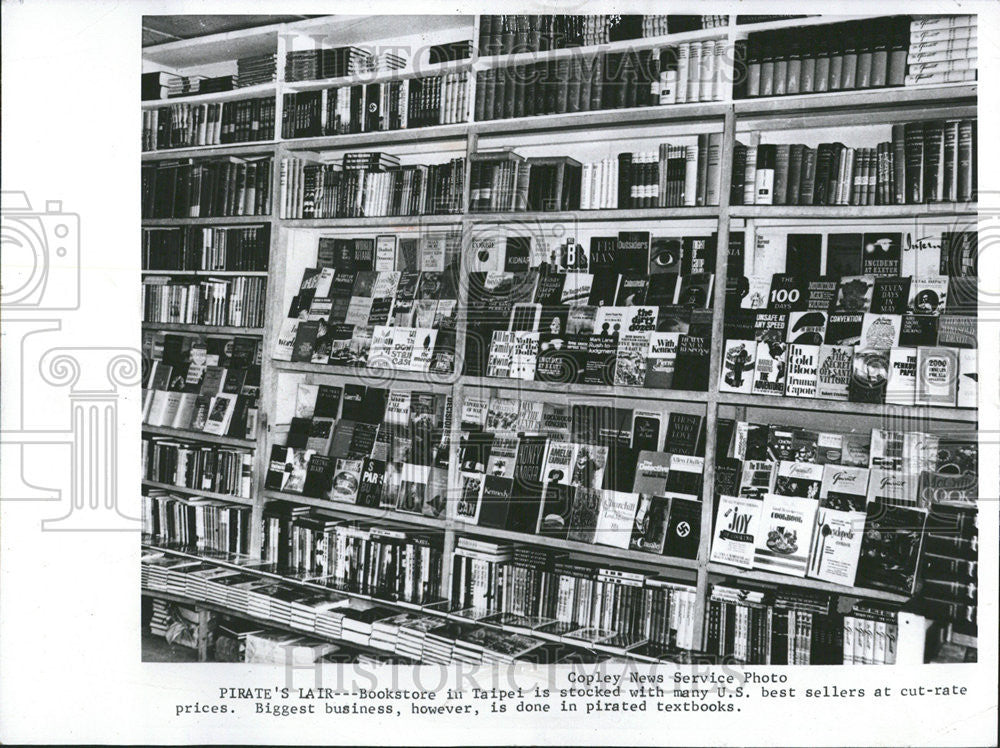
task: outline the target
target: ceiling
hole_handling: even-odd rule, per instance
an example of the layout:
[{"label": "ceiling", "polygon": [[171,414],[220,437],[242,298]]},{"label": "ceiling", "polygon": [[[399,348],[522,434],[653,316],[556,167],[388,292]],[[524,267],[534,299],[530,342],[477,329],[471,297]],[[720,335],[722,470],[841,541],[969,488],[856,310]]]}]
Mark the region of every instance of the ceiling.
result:
[{"label": "ceiling", "polygon": [[187,15],[153,16],[148,15],[143,17],[142,24],[143,28],[142,43],[143,47],[179,40],[226,32],[300,20],[311,16],[295,15]]}]

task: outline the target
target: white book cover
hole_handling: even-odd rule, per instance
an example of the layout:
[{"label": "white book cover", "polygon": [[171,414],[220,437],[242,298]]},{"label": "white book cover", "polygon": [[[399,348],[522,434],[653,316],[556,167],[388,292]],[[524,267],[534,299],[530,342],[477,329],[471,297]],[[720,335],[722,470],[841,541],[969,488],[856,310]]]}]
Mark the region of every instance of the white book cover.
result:
[{"label": "white book cover", "polygon": [[594,276],[587,272],[569,271],[565,273],[565,277],[561,295],[561,303],[571,305],[586,304],[590,295],[593,283]]},{"label": "white book cover", "polygon": [[957,406],[964,408],[978,408],[978,382],[977,349],[959,349],[959,376],[957,398]]},{"label": "white book cover", "polygon": [[492,338],[487,365],[487,376],[505,378],[510,377],[516,339],[515,334],[508,331],[494,330]]},{"label": "white book cover", "polygon": [[639,497],[637,493],[608,490],[602,490],[595,533],[595,542],[604,545],[627,549],[630,543]]},{"label": "white book cover", "polygon": [[911,283],[908,309],[915,314],[928,314],[939,315],[946,309],[949,280],[948,276],[931,276],[921,277],[913,277]]},{"label": "white book cover", "polygon": [[379,271],[372,288],[371,298],[383,298],[394,297],[401,277],[401,272],[395,271],[391,269],[387,271]]},{"label": "white book cover", "polygon": [[817,499],[819,496],[824,474],[824,466],[818,463],[781,460],[779,464],[773,493],[788,496],[794,496]]},{"label": "white book cover", "polygon": [[756,233],[751,260],[746,267],[754,276],[766,276],[770,282],[771,275],[785,273],[786,263],[786,249],[788,241],[788,230],[762,228]]},{"label": "white book cover", "polygon": [[871,469],[868,487],[868,503],[876,501],[892,505],[914,506],[917,502],[918,476],[899,470],[890,470],[876,467]]},{"label": "white book cover", "polygon": [[314,414],[316,401],[319,390],[319,385],[305,384],[301,383],[297,384],[294,415],[298,418],[312,418]]},{"label": "white book cover", "polygon": [[757,343],[752,340],[727,340],[724,347],[722,371],[720,372],[719,387],[720,392],[730,392],[750,394],[753,382],[753,377],[755,366]]},{"label": "white book cover", "polygon": [[396,237],[393,235],[383,235],[377,237],[375,243],[375,258],[374,269],[379,272],[393,271],[395,266],[396,242]]},{"label": "white book cover", "polygon": [[467,256],[470,272],[481,272],[502,271],[505,259],[505,241],[503,232],[496,226],[480,226],[481,231],[476,234],[472,239],[469,252]]},{"label": "white book cover", "polygon": [[787,372],[786,395],[790,397],[815,397],[817,393],[818,375],[818,365],[820,346],[812,345],[790,344],[788,354]]},{"label": "white book cover", "polygon": [[742,461],[746,459],[746,449],[748,441],[750,424],[746,421],[738,420],[735,425],[733,435],[733,444],[732,457]]},{"label": "white book cover", "polygon": [[903,466],[905,436],[903,432],[879,428],[873,428],[871,432],[869,455],[869,467],[874,468],[878,467],[890,470],[901,470]]},{"label": "white book cover", "polygon": [[769,493],[764,496],[759,529],[755,539],[754,568],[772,572],[804,577],[807,572],[812,535],[819,500],[795,496],[785,496]]},{"label": "white book cover", "polygon": [[755,310],[763,310],[767,308],[772,278],[770,275],[760,275],[755,274],[747,276],[748,287],[746,295],[741,299],[740,304],[741,308]]},{"label": "white book cover", "polygon": [[436,329],[418,327],[413,330],[415,334],[409,362],[406,367],[409,371],[425,372],[429,370],[436,341],[437,331]]},{"label": "white book cover", "polygon": [[901,405],[914,405],[916,393],[917,352],[916,348],[901,348],[897,347],[890,350],[889,367],[885,399],[886,403]]},{"label": "white book cover", "polygon": [[209,413],[203,431],[208,434],[223,435],[227,433],[235,407],[236,395],[221,393],[212,398],[209,409]]},{"label": "white book cover", "polygon": [[396,327],[385,325],[377,325],[373,327],[372,339],[367,359],[368,366],[372,368],[390,368],[394,333]]},{"label": "white book cover", "polygon": [[766,494],[772,492],[775,484],[777,471],[777,463],[769,460],[747,460],[743,464],[739,490],[740,496],[747,497],[761,498]]},{"label": "white book cover", "polygon": [[513,332],[514,344],[509,377],[526,381],[533,381],[537,364],[537,359],[539,347],[539,335],[538,331]]},{"label": "white book cover", "polygon": [[383,419],[384,423],[389,425],[404,426],[409,425],[410,417],[411,392],[404,390],[398,390],[392,389],[389,393],[386,403],[385,413]]},{"label": "white book cover", "polygon": [[555,482],[564,485],[571,485],[572,469],[575,462],[577,447],[574,443],[557,441],[549,439],[541,471],[541,478],[544,483]]},{"label": "white book cover", "polygon": [[959,374],[959,358],[957,349],[938,347],[918,347],[917,353],[916,395],[915,405],[942,406],[955,406],[957,401],[957,389]]},{"label": "white book cover", "polygon": [[869,349],[886,350],[898,346],[899,342],[902,319],[901,315],[866,312],[863,317],[860,342],[857,346],[862,349]]},{"label": "white book cover", "polygon": [[833,508],[822,502],[816,514],[816,522],[813,534],[809,558],[808,576],[828,582],[849,586],[854,586],[866,515],[864,511],[846,511]]},{"label": "white book cover", "polygon": [[819,498],[822,506],[843,511],[864,512],[867,500],[870,472],[868,468],[848,466],[836,464],[825,464],[823,468],[822,481]]},{"label": "white book cover", "polygon": [[272,355],[273,359],[279,361],[291,361],[296,336],[299,324],[298,318],[285,318],[282,321],[275,345]]},{"label": "white book cover", "polygon": [[763,341],[757,344],[754,374],[752,388],[752,394],[780,396],[785,394],[787,359],[787,344],[779,342],[769,342]]},{"label": "white book cover", "polygon": [[462,428],[482,428],[485,422],[487,410],[489,403],[489,399],[474,397],[464,397],[462,405],[461,422]]},{"label": "white book cover", "polygon": [[316,289],[314,298],[325,298],[330,296],[330,290],[335,274],[335,270],[330,267],[322,267],[316,279]]},{"label": "white book cover", "polygon": [[721,495],[719,499],[710,557],[711,562],[726,564],[748,569],[753,568],[755,548],[763,506],[763,502],[756,498]]}]

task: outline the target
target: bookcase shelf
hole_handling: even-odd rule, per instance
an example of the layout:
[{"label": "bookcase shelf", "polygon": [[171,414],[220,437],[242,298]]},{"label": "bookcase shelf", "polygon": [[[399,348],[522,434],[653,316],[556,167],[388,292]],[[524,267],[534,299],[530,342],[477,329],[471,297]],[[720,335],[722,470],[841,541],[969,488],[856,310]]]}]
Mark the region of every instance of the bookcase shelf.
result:
[{"label": "bookcase shelf", "polygon": [[279,500],[291,503],[315,507],[337,513],[342,513],[377,519],[388,520],[406,524],[443,529],[446,525],[446,519],[432,517],[382,508],[361,506],[354,504],[310,497],[275,490],[265,489],[263,493],[266,500]]},{"label": "bookcase shelf", "polygon": [[277,89],[275,83],[266,83],[224,91],[163,99],[147,100],[142,102],[142,109],[154,109],[171,106],[177,104],[200,104],[221,102],[240,99],[261,98],[276,94]]},{"label": "bookcase shelf", "polygon": [[595,543],[590,543],[526,533],[517,532],[467,523],[457,519],[451,519],[448,524],[463,534],[485,536],[518,542],[528,545],[539,546],[593,556],[599,556],[617,561],[631,562],[673,569],[695,570],[699,567],[696,560],[619,548]]},{"label": "bookcase shelf", "polygon": [[374,131],[315,137],[287,139],[283,141],[287,150],[293,152],[304,152],[403,144],[418,142],[429,142],[437,140],[461,140],[466,137],[469,129],[468,123],[451,124],[381,131]]},{"label": "bookcase shelf", "polygon": [[507,378],[481,377],[462,375],[459,380],[467,389],[488,389],[493,388],[538,393],[545,393],[563,396],[590,396],[613,399],[625,399],[641,401],[654,401],[685,403],[705,403],[709,399],[706,392],[678,390],[655,389],[630,386],[618,386],[611,388],[601,385],[579,384],[556,384]]},{"label": "bookcase shelf", "polygon": [[153,151],[144,151],[142,155],[142,162],[174,160],[188,158],[200,158],[220,156],[241,156],[266,155],[272,153],[277,141],[271,140],[262,140],[243,143],[219,145],[194,146],[190,147],[169,149],[160,149]]},{"label": "bookcase shelf", "polygon": [[224,335],[234,335],[260,337],[264,334],[264,330],[260,328],[255,328],[177,323],[142,322],[143,327],[149,329],[193,333],[202,333]]},{"label": "bookcase shelf", "polygon": [[431,391],[444,394],[451,394],[454,382],[433,379],[431,374],[390,369],[381,369],[357,366],[338,366],[297,362],[271,361],[275,371],[289,373],[303,373],[322,377],[360,378],[371,384],[378,383],[383,386],[398,386],[409,389]]},{"label": "bookcase shelf", "polygon": [[[722,205],[618,210],[588,210],[333,218],[280,219],[280,168],[272,172],[273,215],[142,219],[142,227],[272,225],[270,271],[143,271],[146,276],[267,276],[269,291],[288,285],[289,259],[301,250],[296,230],[387,233],[446,227],[463,232],[463,242],[484,225],[643,222],[642,230],[681,221],[711,224],[717,235],[716,284],[709,306],[715,309],[708,392],[538,382],[270,360],[283,312],[271,298],[265,330],[167,323],[143,323],[144,329],[263,337],[259,438],[250,440],[144,425],[142,431],[187,440],[255,449],[253,500],[144,481],[150,487],[250,505],[254,508],[251,553],[258,554],[266,503],[281,500],[339,515],[439,531],[444,535],[446,591],[456,536],[466,534],[591,557],[603,562],[689,573],[696,581],[695,638],[702,643],[710,582],[720,578],[836,594],[892,604],[907,602],[907,596],[709,563],[713,517],[715,427],[721,407],[784,410],[802,420],[828,415],[878,424],[882,419],[935,422],[941,431],[978,422],[977,409],[866,404],[816,399],[744,395],[718,392],[728,236],[741,222],[852,221],[891,219],[943,219],[977,215],[977,203],[859,206],[729,206],[733,143],[749,132],[825,129],[915,120],[976,117],[978,94],[976,82],[916,87],[897,87],[576,112],[469,122],[405,129],[143,152],[143,163],[209,157],[269,155],[277,165],[283,157],[325,152],[398,148],[401,154],[463,149],[465,155],[502,145],[519,135],[546,145],[598,142],[613,150],[627,127],[639,138],[667,139],[667,132],[722,132],[719,194]],[[639,409],[643,405],[705,415],[706,449],[699,555],[690,560],[473,525],[449,516],[432,517],[307,497],[262,488],[269,461],[265,446],[282,427],[274,422],[281,374],[309,384],[341,379],[381,387],[453,395],[448,513],[452,512],[458,484],[458,455],[462,397],[506,396],[544,402],[589,400]],[[448,63],[341,78],[290,82],[282,80],[287,39],[281,35],[324,35],[335,44],[358,43],[342,19],[330,17],[161,45],[143,51],[152,65],[175,67],[223,63],[245,55],[277,52],[277,82],[233,91],[141,103],[143,109],[274,95],[281,110],[285,94],[469,71],[469,115],[474,109],[477,71],[633,49],[655,48],[703,40],[745,38],[749,32],[816,26],[870,16],[848,15],[782,19],[724,27],[589,46],[507,56],[477,56],[476,22],[455,30],[454,39],[472,37],[472,57]],[[564,636],[512,626],[475,622],[479,625],[647,662],[658,661]],[[376,35],[412,33],[404,18],[388,18]],[[437,16],[424,22],[428,28],[452,30],[456,20]],[[466,335],[463,309],[456,334],[456,353],[460,359]],[[473,622],[461,615],[423,608],[443,621]],[[400,610],[421,610],[413,604],[377,600]],[[287,577],[287,582],[325,589],[322,585]]]},{"label": "bookcase shelf", "polygon": [[244,215],[242,216],[216,217],[192,217],[170,218],[142,218],[141,225],[145,228],[181,226],[195,225],[220,226],[268,223],[272,218],[268,215]]},{"label": "bookcase shelf", "polygon": [[757,570],[748,570],[736,567],[710,562],[707,568],[709,573],[717,575],[737,578],[743,581],[751,581],[803,588],[892,603],[906,603],[911,597],[880,590],[845,586],[814,579],[795,577]]},{"label": "bookcase shelf", "polygon": [[284,86],[289,92],[311,91],[327,88],[339,88],[388,82],[417,78],[427,78],[456,73],[472,69],[473,63],[471,58],[463,59],[433,64],[428,63],[421,65],[418,70],[411,65],[400,69],[377,71],[358,75],[335,78],[316,79],[297,81],[285,81]]},{"label": "bookcase shelf", "polygon": [[190,430],[142,424],[142,432],[156,435],[169,436],[177,439],[209,443],[253,449],[257,448],[257,441],[235,437],[216,435]]},{"label": "bookcase shelf", "polygon": [[470,221],[477,223],[516,223],[521,222],[544,223],[555,223],[568,220],[580,222],[664,220],[674,220],[698,218],[717,218],[719,214],[719,206],[688,206],[690,207],[585,210],[513,212],[487,213],[471,212],[467,214]]},{"label": "bookcase shelf", "polygon": [[867,403],[781,396],[749,395],[734,393],[718,393],[717,402],[721,405],[736,405],[757,408],[775,408],[787,410],[799,410],[874,416],[880,416],[893,419],[905,419],[967,422],[974,423],[978,421],[978,410],[974,409],[937,406],[919,406]]},{"label": "bookcase shelf", "polygon": [[837,110],[852,112],[861,109],[901,107],[940,106],[954,107],[964,105],[976,106],[977,84],[967,82],[932,86],[891,87],[771,97],[758,97],[734,100],[733,105],[736,116],[741,119],[756,117],[795,117],[824,111]]},{"label": "bookcase shelf", "polygon": [[717,120],[720,125],[727,111],[733,106],[726,102],[693,102],[681,104],[565,113],[516,118],[477,121],[470,125],[470,131],[480,136],[518,134],[551,130],[596,129],[608,127],[619,128],[639,125],[691,120]]},{"label": "bookcase shelf", "polygon": [[730,206],[729,215],[734,218],[775,219],[811,219],[858,218],[862,219],[883,218],[947,217],[954,216],[977,215],[977,203],[926,203],[907,205],[832,206],[820,205],[764,205]]},{"label": "bookcase shelf", "polygon": [[[212,270],[158,270],[142,269],[141,274],[151,276],[192,276],[207,277],[211,276],[226,277],[242,276],[261,277],[266,277],[270,274],[266,271]],[[159,323],[143,323],[153,325]]]},{"label": "bookcase shelf", "polygon": [[218,500],[227,502],[252,506],[254,502],[252,498],[243,497],[209,491],[200,489],[188,488],[160,482],[143,479],[142,484],[144,487],[161,489],[186,495]]},{"label": "bookcase shelf", "polygon": [[598,44],[504,55],[484,55],[479,57],[476,63],[476,69],[503,67],[510,67],[538,62],[545,62],[603,53],[608,54],[670,46],[689,42],[725,39],[728,33],[728,28],[724,26],[654,36],[620,40]]},{"label": "bookcase shelf", "polygon": [[329,218],[307,219],[284,219],[283,223],[289,228],[317,228],[321,229],[352,228],[382,228],[413,229],[421,226],[440,225],[459,225],[463,219],[463,214],[448,214],[444,215],[432,215],[371,217]]}]

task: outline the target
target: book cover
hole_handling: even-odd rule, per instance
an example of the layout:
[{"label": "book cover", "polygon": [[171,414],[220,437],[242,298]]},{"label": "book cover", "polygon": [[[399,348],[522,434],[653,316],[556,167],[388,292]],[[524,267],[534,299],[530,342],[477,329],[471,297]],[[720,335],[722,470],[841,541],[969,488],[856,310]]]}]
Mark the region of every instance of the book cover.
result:
[{"label": "book cover", "polygon": [[955,406],[957,401],[959,370],[958,349],[938,347],[918,347],[917,352],[917,363],[915,404],[922,405]]},{"label": "book cover", "polygon": [[789,343],[801,345],[818,346],[824,342],[828,313],[821,311],[810,310],[804,311],[791,312],[788,317],[787,331],[785,340]]},{"label": "book cover", "polygon": [[655,451],[660,448],[662,423],[662,414],[658,412],[646,411],[648,412],[638,411],[633,414],[631,446],[638,451],[649,450]]},{"label": "book cover", "polygon": [[884,403],[888,378],[889,360],[889,350],[862,349],[858,348],[854,353],[849,390],[849,401],[859,403]]},{"label": "book cover", "polygon": [[635,515],[628,547],[632,550],[661,554],[664,550],[668,527],[670,499],[666,497],[651,494],[639,493]]},{"label": "book cover", "polygon": [[682,334],[678,332],[651,332],[649,348],[646,360],[646,372],[644,378],[644,387],[660,389],[670,389],[673,384],[679,342]]},{"label": "book cover", "polygon": [[268,464],[268,468],[265,478],[265,489],[280,491],[284,490],[290,476],[293,458],[293,450],[280,445],[272,445]]},{"label": "book cover", "polygon": [[886,403],[902,405],[914,405],[916,393],[917,349],[897,347],[890,350],[888,375],[885,399]]},{"label": "book cover", "polygon": [[689,559],[693,560],[697,558],[700,535],[702,507],[702,502],[680,494],[669,494],[670,505],[664,553],[672,557]]},{"label": "book cover", "polygon": [[843,510],[830,505],[821,499],[816,515],[816,524],[813,534],[807,576],[824,581],[847,586],[854,586],[856,577],[865,521],[864,503],[859,510]]},{"label": "book cover", "polygon": [[936,346],[938,337],[939,317],[934,315],[912,314],[905,314],[902,318],[899,339],[899,347],[911,347]]},{"label": "book cover", "polygon": [[787,344],[778,342],[761,342],[757,344],[752,389],[752,393],[756,395],[784,395],[785,391],[786,375]]},{"label": "book cover", "polygon": [[757,498],[720,495],[719,497],[710,556],[712,562],[725,564],[748,569],[753,568],[756,540],[760,530],[760,525],[763,509],[763,501]]},{"label": "book cover", "polygon": [[647,273],[649,268],[650,246],[650,233],[643,231],[619,231],[617,239],[617,246],[615,252],[613,269],[619,273]]},{"label": "book cover", "polygon": [[314,498],[326,498],[331,488],[333,475],[331,469],[331,458],[318,454],[314,454],[309,461],[303,489],[303,495]]},{"label": "book cover", "polygon": [[614,385],[640,387],[644,386],[647,366],[647,357],[650,341],[651,332],[640,332],[636,333],[625,333],[619,339],[615,358]]},{"label": "book cover", "polygon": [[610,490],[600,491],[600,500],[594,536],[594,542],[624,549],[629,548],[639,498],[637,493]]},{"label": "book cover", "polygon": [[363,462],[357,494],[356,503],[361,506],[376,507],[380,506],[386,468],[386,464],[384,460],[372,458],[365,458]]},{"label": "book cover", "polygon": [[837,295],[838,281],[831,276],[823,276],[818,279],[810,279],[806,285],[807,309],[812,310],[827,312],[834,307]]},{"label": "book cover", "polygon": [[896,277],[900,276],[902,251],[901,244],[901,233],[864,233],[861,275]]},{"label": "book cover", "polygon": [[549,439],[540,474],[542,482],[547,483],[555,482],[564,485],[572,485],[572,474],[576,461],[577,444],[569,442],[563,442]]},{"label": "book cover", "polygon": [[861,313],[870,309],[875,279],[873,275],[858,275],[856,276],[843,276],[839,282],[835,309],[839,312]]},{"label": "book cover", "polygon": [[601,491],[578,484],[574,493],[567,526],[567,539],[580,542],[589,543],[595,542],[596,532],[601,502]]},{"label": "book cover", "polygon": [[675,360],[675,365],[672,389],[677,390],[706,391],[710,375],[710,329],[706,331],[697,330],[693,324],[688,332],[679,337],[677,356]]},{"label": "book cover", "polygon": [[769,493],[764,496],[759,529],[755,539],[753,567],[762,570],[802,577],[806,575],[818,503],[818,499]]},{"label": "book cover", "polygon": [[947,305],[948,285],[949,279],[943,275],[936,277],[917,277],[913,278],[910,289],[909,310],[915,315],[940,315],[945,309]]},{"label": "book cover", "polygon": [[580,444],[577,449],[571,479],[572,485],[588,489],[599,489],[603,483],[603,479],[608,457],[608,447],[588,444]]},{"label": "book cover", "polygon": [[740,497],[762,499],[765,494],[772,492],[775,484],[777,472],[777,460],[748,459],[744,462],[739,484],[739,493]]},{"label": "book cover", "polygon": [[702,453],[704,448],[704,423],[703,416],[675,411],[669,414],[665,445],[665,451],[674,454],[695,456]]},{"label": "book cover", "polygon": [[632,490],[637,493],[661,496],[665,493],[672,455],[670,453],[648,450],[641,450],[637,458],[636,473]]},{"label": "book cover", "polygon": [[400,477],[400,487],[397,500],[396,509],[400,511],[418,514],[423,514],[427,488],[430,475],[431,466],[403,462]]},{"label": "book cover", "polygon": [[863,235],[856,233],[830,233],[827,238],[827,251],[826,274],[837,278],[857,275],[862,273]]},{"label": "book cover", "polygon": [[898,345],[902,321],[902,316],[895,314],[885,314],[866,312],[863,318],[859,347],[865,349],[874,349],[883,350],[890,349]]},{"label": "book cover", "polygon": [[783,460],[779,462],[773,493],[784,496],[794,496],[815,499],[819,497],[824,474],[824,467],[818,463]]},{"label": "book cover", "polygon": [[959,370],[957,398],[957,406],[964,408],[978,408],[978,382],[977,349],[960,349],[959,354]]},{"label": "book cover", "polygon": [[308,465],[312,454],[308,449],[290,449],[289,461],[290,465],[290,471],[287,480],[281,490],[292,493],[302,493],[304,488]]},{"label": "book cover", "polygon": [[565,538],[569,527],[570,517],[575,491],[574,486],[567,486],[554,482],[550,482],[544,488],[542,501],[540,505],[535,533],[547,537]]},{"label": "book cover", "polygon": [[831,313],[828,317],[824,339],[824,345],[853,346],[859,344],[864,321],[864,312],[839,313],[841,312]]},{"label": "book cover", "polygon": [[720,392],[734,392],[750,394],[752,385],[755,367],[757,342],[750,340],[726,340],[723,352],[723,367],[720,374],[719,387]]},{"label": "book cover", "polygon": [[461,488],[455,511],[457,519],[477,525],[480,511],[480,501],[483,489],[483,476],[475,473],[463,472],[461,476]]},{"label": "book cover", "polygon": [[785,394],[790,397],[815,397],[818,389],[818,371],[820,351],[820,345],[808,345],[790,344],[788,352],[788,360],[787,379]]},{"label": "book cover", "polygon": [[768,297],[767,307],[769,311],[785,312],[798,311],[804,311],[809,307],[806,294],[807,288],[807,279],[787,273],[777,273],[772,276]]},{"label": "book cover", "polygon": [[758,342],[774,342],[781,343],[785,342],[787,335],[789,315],[785,312],[759,311],[754,313],[754,339]]},{"label": "book cover", "polygon": [[918,564],[927,516],[926,512],[920,509],[896,506],[875,501],[868,506],[858,565],[856,585],[881,589],[909,596],[914,593],[918,572]]},{"label": "book cover", "polygon": [[910,277],[876,277],[872,295],[871,313],[880,314],[901,315],[906,313],[910,297],[909,292],[911,281]]}]

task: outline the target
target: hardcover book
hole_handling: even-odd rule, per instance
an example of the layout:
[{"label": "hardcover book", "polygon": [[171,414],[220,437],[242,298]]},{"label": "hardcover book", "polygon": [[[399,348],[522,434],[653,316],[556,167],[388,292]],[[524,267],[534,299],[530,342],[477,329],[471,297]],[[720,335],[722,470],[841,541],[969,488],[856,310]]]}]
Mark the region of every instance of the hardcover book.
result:
[{"label": "hardcover book", "polygon": [[837,508],[821,498],[819,509],[816,514],[816,524],[813,534],[809,561],[808,576],[828,582],[848,586],[854,586],[856,578],[865,520],[864,505],[858,510],[852,509],[846,510]]},{"label": "hardcover book", "polygon": [[866,312],[863,318],[859,347],[865,349],[887,350],[897,346],[900,335],[902,316],[894,314],[885,314]]},{"label": "hardcover book", "polygon": [[788,370],[785,394],[790,397],[816,397],[818,384],[818,370],[820,350],[820,345],[808,345],[790,344],[788,354]]},{"label": "hardcover book", "polygon": [[959,370],[958,349],[938,347],[918,347],[917,352],[916,391],[915,404],[924,405],[955,406],[957,401]]},{"label": "hardcover book", "polygon": [[756,348],[756,356],[752,387],[752,394],[771,395],[784,395],[786,382],[787,354],[787,344],[779,342],[759,342]]},{"label": "hardcover book", "polygon": [[924,510],[875,502],[868,505],[864,531],[858,565],[856,585],[863,587],[871,587],[905,595],[913,595],[915,588],[927,514]]},{"label": "hardcover book", "polygon": [[917,375],[917,350],[913,348],[904,348],[898,347],[890,350],[888,376],[885,399],[886,403],[902,405],[911,405],[915,403]]},{"label": "hardcover book", "polygon": [[914,314],[921,315],[939,315],[946,309],[947,303],[949,279],[943,275],[935,277],[914,277],[910,287],[909,310]]},{"label": "hardcover book", "polygon": [[595,538],[601,503],[601,491],[583,486],[578,484],[574,494],[567,527],[567,539],[580,542],[589,543],[595,542]]},{"label": "hardcover book", "polygon": [[866,275],[896,277],[900,275],[901,265],[901,233],[865,233],[863,239],[862,274]]},{"label": "hardcover book", "polygon": [[638,495],[638,501],[629,544],[629,549],[659,554],[663,554],[668,527],[668,521],[670,501],[667,497],[644,493]]},{"label": "hardcover book", "polygon": [[594,539],[596,543],[627,549],[629,546],[639,498],[637,493],[610,490],[603,490],[601,494]]},{"label": "hardcover book", "polygon": [[849,401],[859,403],[884,403],[889,371],[889,350],[855,349],[849,391]]},{"label": "hardcover book", "polygon": [[793,312],[789,313],[786,338],[786,342],[795,344],[816,346],[821,345],[824,341],[827,319],[827,313],[821,311],[812,310],[806,311]]}]

